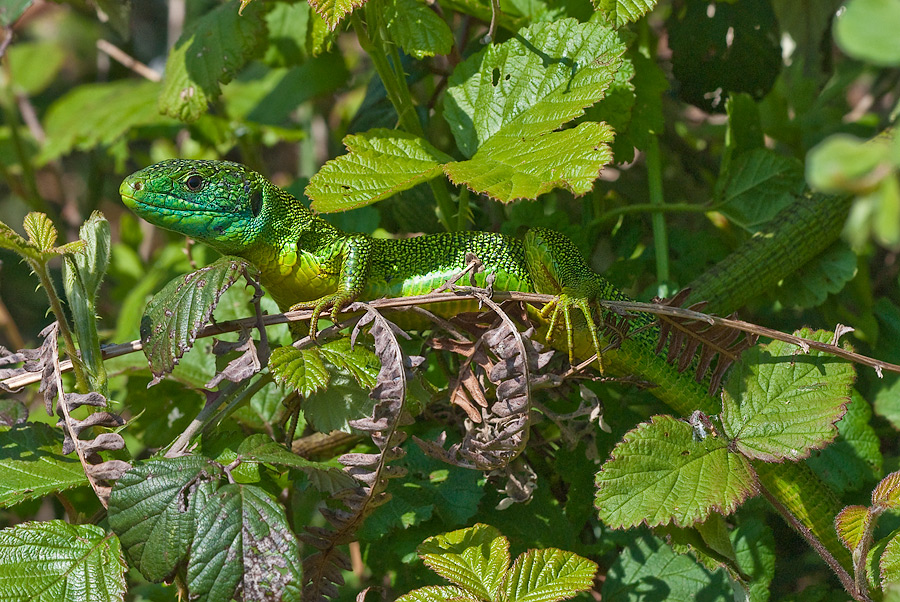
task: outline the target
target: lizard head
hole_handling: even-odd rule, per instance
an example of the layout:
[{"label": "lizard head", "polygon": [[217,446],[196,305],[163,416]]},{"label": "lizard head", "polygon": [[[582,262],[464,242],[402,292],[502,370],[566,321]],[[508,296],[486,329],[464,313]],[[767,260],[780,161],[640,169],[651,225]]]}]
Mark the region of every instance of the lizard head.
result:
[{"label": "lizard head", "polygon": [[178,232],[209,244],[221,252],[228,254],[239,254],[254,243],[258,234],[265,228],[268,214],[267,207],[273,200],[285,194],[259,174],[238,163],[221,161],[185,160],[175,159],[161,162],[145,168],[127,177],[121,185],[119,191],[125,204],[140,217],[157,226]]}]

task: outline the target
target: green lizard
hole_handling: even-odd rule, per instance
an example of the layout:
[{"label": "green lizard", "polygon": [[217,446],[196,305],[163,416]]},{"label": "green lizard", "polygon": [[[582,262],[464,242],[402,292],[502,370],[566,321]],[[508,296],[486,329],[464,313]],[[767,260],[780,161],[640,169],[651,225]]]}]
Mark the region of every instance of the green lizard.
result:
[{"label": "green lizard", "polygon": [[[551,293],[558,297],[542,311],[549,319],[548,338],[561,329],[565,331],[569,353],[580,357],[601,350],[602,339],[591,316],[599,299],[628,299],[603,278],[590,270],[571,241],[551,230],[533,229],[521,241],[498,234],[481,232],[447,233],[397,240],[374,239],[365,235],[344,233],[308,210],[299,200],[242,165],[230,162],[171,160],[150,166],[127,177],[119,189],[125,204],[146,221],[204,242],[223,253],[244,257],[260,269],[262,283],[283,309],[313,308],[312,333],[319,315],[330,308],[333,316],[354,300],[427,293],[464,268],[466,253],[475,253],[486,269],[476,280],[483,285],[487,274],[494,274],[494,289]],[[631,374],[659,385],[650,391],[683,417],[696,410],[715,415],[722,407],[689,372],[679,372],[654,351],[659,331],[649,328],[603,354],[603,366],[613,374]],[[840,506],[825,484],[803,464],[768,464],[754,462],[761,482],[777,503],[798,517],[846,567],[850,558],[835,537],[832,521]],[[585,315],[590,336],[574,336],[573,307]]]}]

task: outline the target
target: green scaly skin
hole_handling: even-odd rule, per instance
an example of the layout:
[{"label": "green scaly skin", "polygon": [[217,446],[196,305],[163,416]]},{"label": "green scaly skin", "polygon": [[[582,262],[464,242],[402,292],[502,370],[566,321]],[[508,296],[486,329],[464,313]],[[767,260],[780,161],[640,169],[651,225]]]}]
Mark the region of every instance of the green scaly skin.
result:
[{"label": "green scaly skin", "polygon": [[[615,287],[589,269],[572,242],[558,232],[533,228],[522,241],[499,234],[480,232],[445,233],[398,240],[374,239],[366,235],[345,233],[310,212],[298,199],[268,182],[265,178],[241,165],[232,162],[171,160],[150,166],[129,176],[119,188],[125,204],[146,221],[206,243],[224,254],[240,256],[255,264],[260,270],[262,283],[283,309],[313,308],[312,333],[319,315],[330,308],[333,316],[356,299],[366,300],[387,296],[408,296],[433,291],[466,266],[465,255],[474,252],[486,269],[476,277],[480,286],[489,273],[495,276],[494,289],[557,294],[557,301],[544,308],[543,315],[548,318],[548,336],[565,331],[570,355],[586,357],[603,344],[592,319],[585,322],[582,316],[590,316],[597,300],[628,300]],[[659,385],[650,391],[679,414],[686,416],[695,410],[717,415],[722,406],[689,371],[680,373],[654,352],[659,331],[651,327],[603,354],[603,366],[609,373],[634,375]],[[760,466],[760,480],[778,501],[802,521],[846,568],[850,558],[837,540],[831,523],[840,506],[825,484],[803,463]],[[730,265],[730,270],[752,269],[756,266]],[[637,319],[649,324],[651,317]]]}]

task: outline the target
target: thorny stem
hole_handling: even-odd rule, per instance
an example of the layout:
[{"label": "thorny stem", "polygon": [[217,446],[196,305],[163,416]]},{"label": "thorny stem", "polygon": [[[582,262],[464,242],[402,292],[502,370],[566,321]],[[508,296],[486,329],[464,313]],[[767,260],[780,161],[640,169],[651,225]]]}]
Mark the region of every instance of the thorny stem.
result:
[{"label": "thorny stem", "polygon": [[858,590],[853,580],[849,574],[827,548],[815,535],[812,531],[808,528],[781,503],[772,492],[759,483],[758,487],[760,492],[785,521],[795,529],[810,545],[833,571],[836,575],[845,589],[856,601],[872,602],[866,592]]},{"label": "thorny stem", "polygon": [[[351,22],[360,44],[370,57],[377,72],[385,88],[387,96],[397,113],[402,128],[413,135],[424,138],[425,134],[416,112],[409,89],[406,82],[396,47],[386,41],[381,31],[379,13],[375,10],[370,10],[368,3],[364,9],[368,23],[364,25],[357,10],[351,14]],[[438,204],[439,218],[444,228],[448,231],[454,230],[449,218],[456,213],[445,183],[442,179],[436,178],[429,181],[429,185]],[[394,64],[393,69],[387,57],[391,53]]]},{"label": "thorny stem", "polygon": [[[750,333],[797,345],[801,350],[814,349],[875,369],[879,373],[883,371],[900,372],[900,365],[882,361],[829,344],[788,334],[744,321],[718,317],[686,309],[657,304],[634,302],[600,300],[601,307],[618,313],[639,312],[701,320],[711,324],[719,324]],[[478,299],[471,294],[460,291],[455,293],[429,293],[424,295],[381,299],[367,302],[371,306],[380,309],[413,307],[425,304],[456,301],[462,297]],[[197,338],[203,338],[240,330],[257,325],[257,317],[226,321],[206,326],[198,333]],[[499,301],[509,300],[544,305],[554,299],[554,295],[536,293],[495,291],[492,298]],[[266,326],[308,320],[312,313],[311,309],[263,316],[262,324]],[[105,360],[142,350],[142,341],[136,340],[127,343],[111,345],[102,349]],[[40,381],[40,374],[29,373],[0,381],[6,387],[16,389]],[[321,331],[318,336],[329,336],[340,331],[354,320],[359,320],[358,316]],[[69,360],[60,363],[62,372],[73,370]],[[307,337],[294,343],[299,349],[312,340]]]},{"label": "thorny stem", "polygon": [[71,360],[71,366],[75,373],[77,390],[82,393],[86,393],[90,390],[83,366],[80,359],[64,312],[57,292],[48,272],[45,263],[34,260],[28,259],[28,263],[37,276],[47,295],[53,312],[59,325],[59,329],[63,339],[67,354]]}]

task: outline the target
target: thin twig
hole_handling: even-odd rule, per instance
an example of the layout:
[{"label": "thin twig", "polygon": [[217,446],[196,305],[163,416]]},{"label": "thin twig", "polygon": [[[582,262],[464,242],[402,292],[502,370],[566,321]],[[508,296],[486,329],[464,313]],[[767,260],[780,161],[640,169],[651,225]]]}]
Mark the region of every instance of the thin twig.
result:
[{"label": "thin twig", "polygon": [[[900,365],[882,361],[832,345],[792,335],[739,320],[718,317],[681,308],[649,303],[601,300],[599,304],[605,309],[621,314],[629,312],[638,312],[694,319],[711,324],[719,324],[796,345],[803,350],[814,349],[873,368],[879,373],[883,371],[900,372]],[[463,290],[453,292],[431,293],[423,295],[380,299],[366,302],[372,307],[379,309],[404,308],[433,303],[457,301],[461,298],[479,300],[479,295]],[[251,317],[208,325],[198,333],[197,339],[236,331],[242,328],[257,326],[257,317]],[[554,299],[554,295],[525,292],[494,291],[492,298],[496,301],[514,300],[534,304],[545,304]],[[308,320],[312,314],[312,310],[300,310],[265,316],[261,323],[265,326]],[[142,341],[136,340],[128,343],[107,346],[102,349],[104,359],[122,356],[142,349]],[[40,375],[31,373],[2,380],[2,384],[12,390],[40,381]],[[324,329],[320,334],[329,334],[340,331],[344,327],[343,323]],[[72,369],[71,360],[60,362],[60,368],[64,373]],[[293,343],[299,347],[305,339]]]},{"label": "thin twig", "polygon": [[153,82],[157,82],[161,81],[162,77],[159,73],[143,63],[132,57],[107,40],[102,39],[98,39],[96,43],[97,48],[127,68],[144,78]]}]

